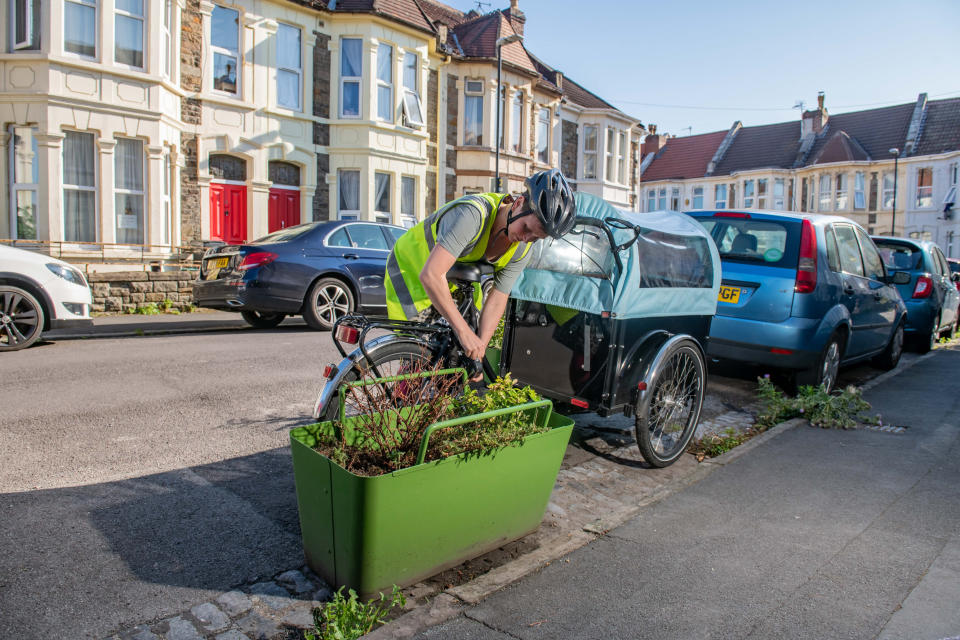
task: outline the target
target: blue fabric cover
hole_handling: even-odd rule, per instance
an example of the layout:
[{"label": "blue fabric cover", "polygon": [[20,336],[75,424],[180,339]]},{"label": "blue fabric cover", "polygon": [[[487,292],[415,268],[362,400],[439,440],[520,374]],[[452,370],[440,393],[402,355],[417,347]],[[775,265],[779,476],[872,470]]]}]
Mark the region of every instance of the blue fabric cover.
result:
[{"label": "blue fabric cover", "polygon": [[[510,294],[515,298],[570,308],[591,313],[609,312],[619,318],[636,318],[692,315],[711,316],[715,314],[721,278],[721,265],[718,250],[705,229],[690,217],[678,212],[636,213],[619,209],[594,195],[576,193],[577,216],[602,219],[614,216],[644,228],[638,242],[620,253],[624,269],[618,278],[615,263],[603,248],[609,246],[604,237],[568,235],[559,240],[548,239],[537,243],[536,252]],[[614,238],[619,245],[634,236],[630,231],[614,229]],[[583,275],[587,272],[607,272],[613,280]]]}]

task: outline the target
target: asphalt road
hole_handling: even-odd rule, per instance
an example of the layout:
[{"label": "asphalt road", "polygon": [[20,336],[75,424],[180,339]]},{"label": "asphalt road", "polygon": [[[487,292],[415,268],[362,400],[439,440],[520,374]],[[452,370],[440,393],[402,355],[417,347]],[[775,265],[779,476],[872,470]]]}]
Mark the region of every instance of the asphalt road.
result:
[{"label": "asphalt road", "polygon": [[[3,410],[0,414],[0,547],[7,551],[0,555],[0,638],[94,638],[151,619],[171,615],[237,585],[301,564],[302,556],[287,433],[290,427],[308,422],[324,365],[338,358],[328,335],[293,326],[267,331],[229,331],[181,335],[58,341],[3,355]],[[753,385],[750,376],[728,383],[741,391]],[[877,371],[862,367],[854,376],[875,375]]]}]

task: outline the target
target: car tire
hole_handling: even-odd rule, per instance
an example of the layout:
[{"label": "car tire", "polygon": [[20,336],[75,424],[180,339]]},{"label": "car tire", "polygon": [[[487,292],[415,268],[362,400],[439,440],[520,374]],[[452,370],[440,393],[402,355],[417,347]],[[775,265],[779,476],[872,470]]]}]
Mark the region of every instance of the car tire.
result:
[{"label": "car tire", "polygon": [[933,323],[928,333],[919,335],[917,341],[917,351],[921,354],[925,354],[932,350],[939,338],[939,334],[938,330],[939,324],[939,316],[933,320]]},{"label": "car tire", "polygon": [[25,290],[11,286],[0,286],[0,351],[15,351],[29,347],[39,339],[44,327],[44,315],[43,308],[35,297]]},{"label": "car tire", "polygon": [[902,355],[904,342],[904,324],[901,320],[895,329],[893,334],[884,351],[872,360],[872,364],[876,367],[885,370],[893,370],[897,365]]},{"label": "car tire", "polygon": [[821,352],[814,367],[797,372],[794,376],[794,383],[798,390],[802,386],[818,387],[824,383],[829,394],[835,385],[843,352],[844,342],[842,334],[838,331],[832,334]]},{"label": "car tire", "polygon": [[335,322],[341,317],[354,311],[355,305],[352,293],[345,283],[335,278],[322,278],[312,285],[304,303],[303,318],[310,327],[315,330],[331,330]]},{"label": "car tire", "polygon": [[285,319],[286,315],[281,313],[265,313],[249,310],[241,311],[241,316],[248,324],[255,328],[262,329],[270,329],[276,327]]}]

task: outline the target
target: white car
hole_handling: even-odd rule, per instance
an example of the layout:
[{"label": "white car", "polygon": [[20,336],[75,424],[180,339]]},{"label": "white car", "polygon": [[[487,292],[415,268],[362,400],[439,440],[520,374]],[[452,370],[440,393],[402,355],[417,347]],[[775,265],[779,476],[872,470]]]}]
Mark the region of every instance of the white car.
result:
[{"label": "white car", "polygon": [[45,330],[93,325],[90,315],[92,295],[88,284],[83,274],[69,263],[38,253],[0,245],[0,351],[11,351],[25,348],[33,344]]}]

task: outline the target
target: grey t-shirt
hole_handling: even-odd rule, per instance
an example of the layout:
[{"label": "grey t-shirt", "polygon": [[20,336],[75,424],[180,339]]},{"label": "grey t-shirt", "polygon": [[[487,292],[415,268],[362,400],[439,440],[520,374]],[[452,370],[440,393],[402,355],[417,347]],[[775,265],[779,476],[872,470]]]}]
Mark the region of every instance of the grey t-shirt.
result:
[{"label": "grey t-shirt", "polygon": [[[437,243],[458,258],[466,256],[476,245],[483,221],[481,214],[476,207],[465,204],[460,204],[453,207],[443,214],[438,225],[437,234]],[[509,263],[494,275],[494,287],[508,296],[530,258],[530,251],[519,261]]]}]

